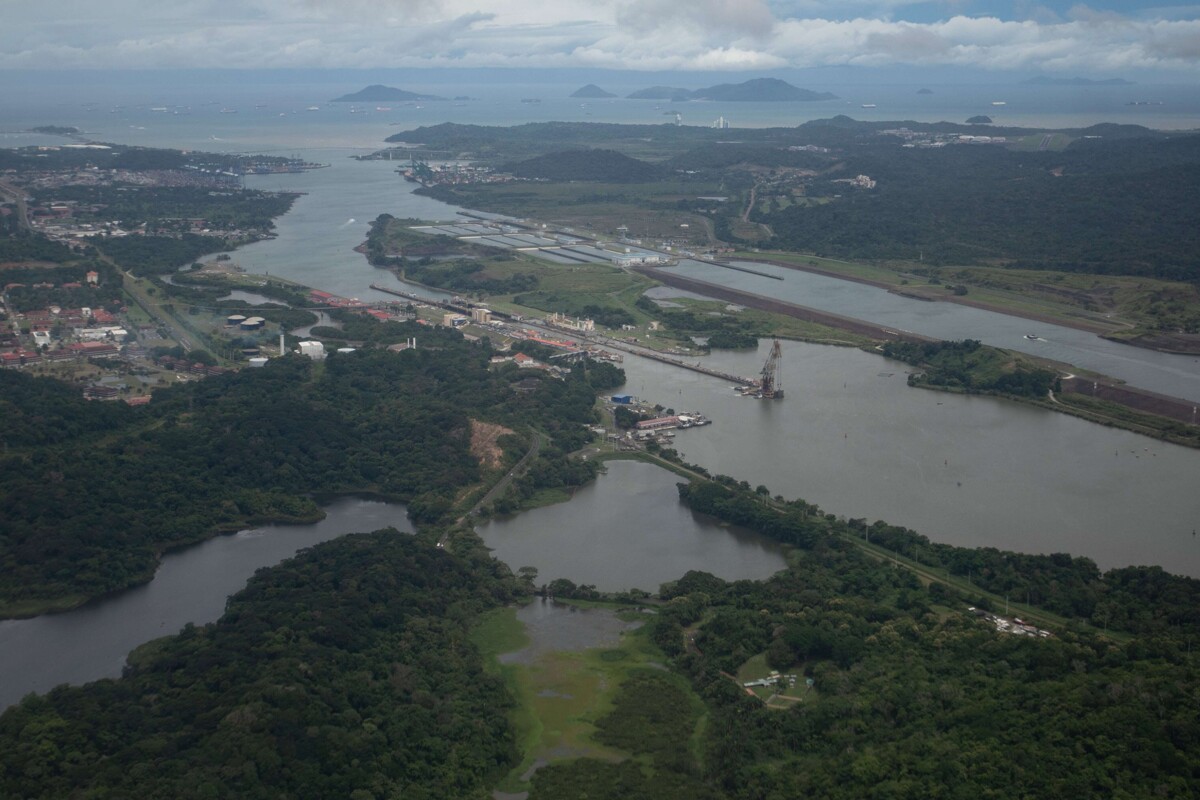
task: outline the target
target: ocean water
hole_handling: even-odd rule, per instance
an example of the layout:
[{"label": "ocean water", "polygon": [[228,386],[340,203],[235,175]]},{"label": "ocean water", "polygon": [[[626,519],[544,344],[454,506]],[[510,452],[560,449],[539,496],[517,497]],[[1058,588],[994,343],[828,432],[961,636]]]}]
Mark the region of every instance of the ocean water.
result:
[{"label": "ocean water", "polygon": [[[216,74],[210,83],[166,83],[154,80],[98,81],[84,73],[23,81],[21,73],[7,73],[0,83],[0,147],[44,143],[45,138],[19,134],[37,125],[67,125],[78,127],[97,140],[150,146],[206,149],[211,151],[301,153],[308,149],[375,149],[391,134],[444,122],[484,125],[511,125],[549,121],[670,124],[679,116],[684,125],[709,126],[721,116],[734,128],[788,126],[842,114],[865,120],[962,121],[983,113],[1000,125],[1059,128],[1082,127],[1102,122],[1137,124],[1164,130],[1200,130],[1200,85],[1032,86],[1017,84],[807,84],[807,88],[835,93],[838,100],[786,103],[687,102],[677,103],[625,99],[581,100],[568,97],[581,84],[558,81],[473,83],[397,84],[414,91],[474,99],[396,103],[329,103],[332,98],[363,87],[363,77],[337,82],[288,81],[270,73],[245,75],[240,81]],[[626,77],[627,85],[607,83],[609,90],[622,94],[654,83],[648,77],[636,82]]]}]

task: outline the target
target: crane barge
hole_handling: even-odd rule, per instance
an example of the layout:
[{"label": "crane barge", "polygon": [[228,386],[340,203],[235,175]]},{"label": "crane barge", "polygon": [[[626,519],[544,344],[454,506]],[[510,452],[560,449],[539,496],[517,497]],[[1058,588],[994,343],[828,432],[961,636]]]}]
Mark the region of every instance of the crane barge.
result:
[{"label": "crane barge", "polygon": [[782,348],[779,340],[774,338],[772,346],[760,374],[760,379],[755,383],[741,390],[743,395],[750,396],[761,399],[782,399],[785,394],[780,382],[780,367],[782,355]]}]

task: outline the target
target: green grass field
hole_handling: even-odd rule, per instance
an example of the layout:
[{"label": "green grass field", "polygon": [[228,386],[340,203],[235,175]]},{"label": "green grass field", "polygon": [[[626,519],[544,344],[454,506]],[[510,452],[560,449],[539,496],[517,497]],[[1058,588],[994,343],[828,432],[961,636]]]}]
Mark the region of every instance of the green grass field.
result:
[{"label": "green grass field", "polygon": [[[629,757],[628,753],[597,743],[595,721],[612,711],[614,696],[630,672],[660,662],[663,657],[641,631],[623,633],[620,647],[589,649],[578,652],[554,652],[540,656],[529,664],[500,664],[499,655],[519,650],[529,643],[529,639],[513,608],[495,610],[482,618],[472,633],[472,640],[484,655],[489,670],[504,677],[518,702],[509,717],[517,733],[522,762],[496,787],[501,791],[516,792],[528,790],[528,778],[533,768],[553,761],[584,756],[617,762]],[[603,604],[587,604],[594,607],[613,607]]]}]

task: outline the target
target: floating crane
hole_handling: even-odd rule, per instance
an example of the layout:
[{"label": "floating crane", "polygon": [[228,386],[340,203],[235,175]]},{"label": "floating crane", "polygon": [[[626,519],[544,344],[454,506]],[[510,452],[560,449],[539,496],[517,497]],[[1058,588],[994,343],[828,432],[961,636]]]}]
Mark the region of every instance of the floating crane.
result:
[{"label": "floating crane", "polygon": [[761,372],[761,379],[757,396],[766,399],[783,399],[784,392],[779,380],[780,364],[782,353],[781,343],[778,339],[774,339],[771,349]]},{"label": "floating crane", "polygon": [[750,396],[760,399],[783,399],[784,393],[779,377],[782,352],[781,344],[778,339],[775,339],[760,374],[760,379],[752,384],[739,388],[740,393],[745,396]]}]

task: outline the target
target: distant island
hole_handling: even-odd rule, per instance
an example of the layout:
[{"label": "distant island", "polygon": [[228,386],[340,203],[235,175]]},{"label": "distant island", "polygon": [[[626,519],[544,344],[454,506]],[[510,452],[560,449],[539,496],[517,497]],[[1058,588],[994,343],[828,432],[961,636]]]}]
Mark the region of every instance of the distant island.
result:
[{"label": "distant island", "polygon": [[358,92],[344,95],[329,102],[370,102],[393,101],[443,101],[447,98],[434,95],[420,94],[382,85],[370,85]]},{"label": "distant island", "polygon": [[626,96],[630,99],[665,100],[674,101],[684,101],[691,99],[692,91],[677,87],[655,86],[646,89],[638,90]]},{"label": "distant island", "polygon": [[618,96],[616,94],[609,92],[594,84],[589,84],[580,88],[570,95],[571,98],[596,99],[613,98]]},{"label": "distant island", "polygon": [[74,136],[83,132],[80,129],[72,126],[64,126],[46,125],[44,126],[38,126],[30,129],[30,132],[52,135],[69,136]]},{"label": "distant island", "polygon": [[643,99],[676,101],[699,100],[730,101],[736,102],[753,101],[777,102],[784,101],[816,101],[837,99],[837,96],[827,92],[820,93],[796,87],[782,80],[770,78],[750,79],[740,84],[723,84],[692,91],[675,87],[657,86],[637,91],[627,96],[631,99]]},{"label": "distant island", "polygon": [[966,120],[966,124],[990,124],[994,122],[991,117],[984,115],[977,115],[971,117]]},{"label": "distant island", "polygon": [[1022,85],[1047,86],[1125,86],[1134,85],[1133,82],[1120,78],[1097,80],[1080,77],[1064,78],[1057,78],[1046,76],[1038,76],[1023,81]]},{"label": "distant island", "polygon": [[916,93],[920,95],[930,95],[934,93],[931,89],[925,88],[920,88]]}]

